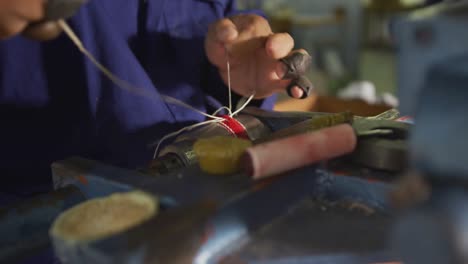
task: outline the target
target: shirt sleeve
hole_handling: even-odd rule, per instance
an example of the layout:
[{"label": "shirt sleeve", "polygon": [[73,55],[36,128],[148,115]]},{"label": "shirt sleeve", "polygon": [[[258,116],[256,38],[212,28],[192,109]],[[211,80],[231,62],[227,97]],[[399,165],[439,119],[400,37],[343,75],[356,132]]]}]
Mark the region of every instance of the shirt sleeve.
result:
[{"label": "shirt sleeve", "polygon": [[255,14],[267,18],[265,13],[261,10],[256,9],[250,10],[238,10],[236,6],[236,1],[234,0],[229,0],[226,6],[225,13],[225,15],[226,17],[241,14]]}]

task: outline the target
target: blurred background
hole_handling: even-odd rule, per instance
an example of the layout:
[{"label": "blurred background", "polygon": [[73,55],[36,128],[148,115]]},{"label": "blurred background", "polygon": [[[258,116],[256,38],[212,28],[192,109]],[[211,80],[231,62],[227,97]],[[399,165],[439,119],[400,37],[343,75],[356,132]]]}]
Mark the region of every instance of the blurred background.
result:
[{"label": "blurred background", "polygon": [[275,32],[288,32],[293,36],[296,42],[296,48],[304,48],[313,56],[314,66],[309,75],[318,92],[318,96],[313,96],[305,100],[291,100],[284,94],[278,97],[277,110],[301,110],[334,112],[348,110],[364,115],[369,115],[380,112],[388,108],[398,106],[398,101],[395,96],[396,92],[395,56],[396,48],[392,42],[390,31],[392,18],[405,13],[424,6],[428,1],[418,0],[264,0],[238,0],[239,9],[260,9],[265,12]]}]

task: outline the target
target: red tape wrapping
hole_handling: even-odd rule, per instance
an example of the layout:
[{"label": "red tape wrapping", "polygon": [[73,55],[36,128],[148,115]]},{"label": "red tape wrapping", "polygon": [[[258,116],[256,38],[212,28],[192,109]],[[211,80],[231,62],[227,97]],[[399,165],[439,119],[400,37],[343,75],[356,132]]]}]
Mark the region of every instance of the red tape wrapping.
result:
[{"label": "red tape wrapping", "polygon": [[234,118],[233,118],[228,115],[221,115],[220,117],[224,119],[222,123],[220,123],[223,127],[227,129],[230,133],[239,138],[245,139],[249,140],[250,139],[247,133],[246,129],[243,124],[242,124]]}]

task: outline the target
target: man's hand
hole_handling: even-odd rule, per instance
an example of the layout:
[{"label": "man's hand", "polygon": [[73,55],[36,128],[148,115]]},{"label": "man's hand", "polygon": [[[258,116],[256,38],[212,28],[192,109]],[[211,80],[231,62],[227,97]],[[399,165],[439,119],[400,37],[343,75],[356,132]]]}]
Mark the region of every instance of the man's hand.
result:
[{"label": "man's hand", "polygon": [[60,32],[59,26],[54,22],[48,22],[37,24],[35,23],[42,20],[45,15],[45,8],[46,0],[0,0],[0,39],[5,39],[23,32],[27,35],[40,40],[50,39],[57,36]]},{"label": "man's hand", "polygon": [[[287,68],[278,60],[287,56],[292,50],[294,46],[294,40],[289,34],[285,33],[273,34],[271,29],[267,20],[259,15],[240,15],[220,20],[211,25],[205,41],[205,48],[209,61],[217,67],[225,83],[228,81],[226,60],[229,55],[231,78],[231,84],[233,91],[243,96],[249,96],[255,91],[255,98],[264,98],[276,92],[282,91],[290,84],[291,80],[282,80],[287,70]],[[298,87],[294,87],[291,92],[295,98],[299,98],[303,95],[303,91]]]}]

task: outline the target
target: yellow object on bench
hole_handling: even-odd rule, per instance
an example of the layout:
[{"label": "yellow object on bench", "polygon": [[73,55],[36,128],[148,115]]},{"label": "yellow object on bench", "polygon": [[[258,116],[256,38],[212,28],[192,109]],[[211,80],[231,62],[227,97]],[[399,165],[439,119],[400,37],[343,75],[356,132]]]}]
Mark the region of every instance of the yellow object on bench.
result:
[{"label": "yellow object on bench", "polygon": [[240,167],[240,159],[248,147],[252,146],[252,142],[248,140],[231,137],[218,136],[216,137],[200,139],[194,143],[194,150],[199,160],[200,167],[204,172],[217,175],[224,174],[230,174],[239,171]]}]

